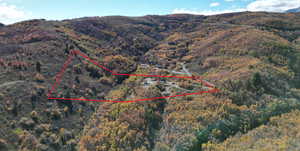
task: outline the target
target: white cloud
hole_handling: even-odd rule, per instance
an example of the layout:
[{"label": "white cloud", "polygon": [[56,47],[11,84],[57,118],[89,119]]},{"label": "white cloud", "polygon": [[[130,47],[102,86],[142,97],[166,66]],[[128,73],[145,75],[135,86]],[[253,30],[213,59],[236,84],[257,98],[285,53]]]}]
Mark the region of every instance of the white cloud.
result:
[{"label": "white cloud", "polygon": [[234,0],[224,0],[227,2],[232,2],[236,0]]},{"label": "white cloud", "polygon": [[252,11],[261,11],[278,12],[283,12],[290,9],[299,7],[300,5],[300,0],[257,0],[251,3],[247,6],[247,10]]},{"label": "white cloud", "polygon": [[0,0],[0,22],[5,24],[9,24],[14,23],[18,21],[24,20],[29,18],[29,14],[22,10],[17,8],[15,5],[11,5],[1,2],[3,0]]},{"label": "white cloud", "polygon": [[[220,10],[214,11],[212,10],[196,11],[185,9],[176,9],[171,12],[174,14],[187,14],[206,15],[214,15],[219,14],[236,12],[249,11],[258,11],[277,12],[283,12],[287,10],[300,7],[300,0],[256,0],[256,1],[249,3],[247,7],[246,5],[246,8],[235,8],[224,10]],[[220,4],[218,3],[219,4],[215,4],[212,6],[217,6]],[[233,0],[224,0],[227,1],[235,1]],[[242,0],[245,1],[247,0]]]},{"label": "white cloud", "polygon": [[216,2],[214,2],[210,4],[210,7],[215,7],[220,5],[220,3]]},{"label": "white cloud", "polygon": [[174,14],[188,14],[203,15],[211,15],[222,14],[226,13],[239,12],[246,11],[246,9],[239,9],[227,10],[211,11],[213,10],[199,11],[193,11],[185,9],[176,9],[171,12]]}]

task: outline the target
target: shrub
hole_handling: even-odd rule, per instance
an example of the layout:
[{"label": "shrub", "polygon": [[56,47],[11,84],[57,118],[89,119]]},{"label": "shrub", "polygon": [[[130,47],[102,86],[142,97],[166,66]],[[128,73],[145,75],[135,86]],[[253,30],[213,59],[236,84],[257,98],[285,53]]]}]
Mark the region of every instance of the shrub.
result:
[{"label": "shrub", "polygon": [[202,67],[205,68],[212,68],[217,67],[220,63],[220,59],[218,58],[209,58],[204,61],[206,62],[204,62]]},{"label": "shrub", "polygon": [[82,73],[81,66],[80,64],[76,64],[78,65],[74,65],[73,69],[76,74],[81,74]]},{"label": "shrub", "polygon": [[171,150],[169,146],[166,144],[158,142],[155,147],[154,150],[155,151],[170,151]]},{"label": "shrub", "polygon": [[59,135],[62,143],[65,144],[67,143],[67,141],[73,138],[73,134],[69,131],[63,128],[62,127],[59,131]]},{"label": "shrub", "polygon": [[182,81],[179,83],[179,86],[185,89],[189,90],[193,90],[194,87],[191,82],[190,82],[186,80]]},{"label": "shrub", "polygon": [[38,119],[38,113],[36,111],[32,111],[30,114],[31,118],[35,121],[39,120]]},{"label": "shrub", "polygon": [[40,83],[43,83],[45,81],[45,77],[41,74],[37,73],[34,78],[35,80],[36,81]]},{"label": "shrub", "polygon": [[89,72],[89,76],[93,78],[98,78],[102,77],[102,73],[101,75],[99,71],[101,69],[99,69],[94,65],[88,65],[87,67],[86,65],[86,70]]},{"label": "shrub", "polygon": [[107,85],[112,85],[113,84],[113,80],[110,78],[105,76],[105,77],[100,78],[99,82],[102,84]]},{"label": "shrub", "polygon": [[61,113],[59,109],[55,109],[51,111],[51,117],[56,120],[60,119],[62,114]]},{"label": "shrub", "polygon": [[36,137],[30,133],[26,131],[21,135],[20,134],[20,139],[19,150],[37,150],[38,141]]},{"label": "shrub", "polygon": [[41,71],[41,64],[38,60],[36,63],[36,71],[40,73]]},{"label": "shrub", "polygon": [[256,74],[255,72],[251,79],[251,82],[254,87],[258,89],[259,89],[259,87],[263,85],[262,79],[260,73],[256,72]]},{"label": "shrub", "polygon": [[35,123],[33,120],[26,117],[22,117],[19,122],[22,127],[26,129],[32,129],[34,127]]},{"label": "shrub", "polygon": [[6,141],[2,139],[0,139],[0,150],[3,151],[8,150],[8,145]]},{"label": "shrub", "polygon": [[24,131],[20,128],[15,128],[17,129],[13,130],[13,133],[17,135],[20,135],[24,133]]}]

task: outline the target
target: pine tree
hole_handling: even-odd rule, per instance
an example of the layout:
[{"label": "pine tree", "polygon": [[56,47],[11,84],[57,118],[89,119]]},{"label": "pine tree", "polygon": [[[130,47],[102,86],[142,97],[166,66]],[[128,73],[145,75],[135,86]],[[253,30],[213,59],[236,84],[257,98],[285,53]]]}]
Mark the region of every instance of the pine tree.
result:
[{"label": "pine tree", "polygon": [[36,62],[36,71],[40,73],[41,71],[41,64],[38,60],[38,62]]}]

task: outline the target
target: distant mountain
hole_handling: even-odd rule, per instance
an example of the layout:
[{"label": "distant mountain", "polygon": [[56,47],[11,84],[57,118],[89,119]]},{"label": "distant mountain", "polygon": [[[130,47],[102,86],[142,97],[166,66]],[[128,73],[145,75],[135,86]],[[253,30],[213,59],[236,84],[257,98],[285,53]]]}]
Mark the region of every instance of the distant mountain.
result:
[{"label": "distant mountain", "polygon": [[6,26],[4,24],[0,23],[0,27]]},{"label": "distant mountain", "polygon": [[286,13],[291,13],[300,12],[300,7],[292,9],[286,11]]}]

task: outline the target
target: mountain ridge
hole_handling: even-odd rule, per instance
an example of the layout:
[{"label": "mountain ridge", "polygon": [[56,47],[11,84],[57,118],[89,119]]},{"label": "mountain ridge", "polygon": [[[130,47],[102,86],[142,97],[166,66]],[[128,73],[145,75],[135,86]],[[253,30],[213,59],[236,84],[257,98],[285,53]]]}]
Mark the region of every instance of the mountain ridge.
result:
[{"label": "mountain ridge", "polygon": [[285,11],[288,13],[296,13],[300,12],[300,7],[292,9]]}]

